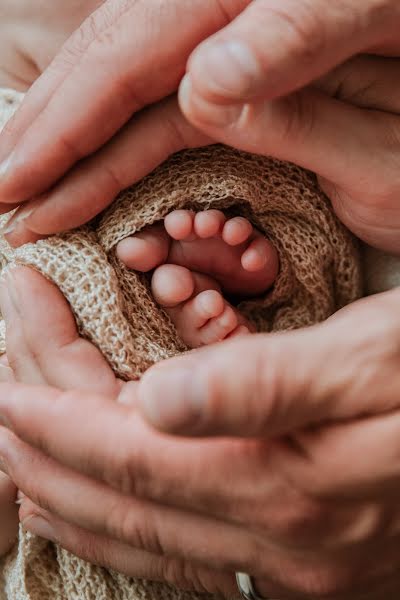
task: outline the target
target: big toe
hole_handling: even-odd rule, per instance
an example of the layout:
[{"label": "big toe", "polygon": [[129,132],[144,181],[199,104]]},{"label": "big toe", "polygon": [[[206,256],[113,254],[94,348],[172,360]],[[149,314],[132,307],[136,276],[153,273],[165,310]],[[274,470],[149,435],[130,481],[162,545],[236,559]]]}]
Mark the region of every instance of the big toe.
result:
[{"label": "big toe", "polygon": [[191,271],[185,267],[180,266],[173,264],[164,264],[155,271],[152,278],[151,284],[153,296],[157,303],[166,308],[174,307],[187,300],[193,295],[195,288],[195,283],[193,275]]}]

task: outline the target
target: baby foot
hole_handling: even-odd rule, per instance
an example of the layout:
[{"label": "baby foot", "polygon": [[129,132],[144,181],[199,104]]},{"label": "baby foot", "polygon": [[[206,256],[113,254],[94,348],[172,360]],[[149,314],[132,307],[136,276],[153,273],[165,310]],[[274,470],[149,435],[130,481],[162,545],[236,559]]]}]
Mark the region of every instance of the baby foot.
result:
[{"label": "baby foot", "polygon": [[251,325],[227,300],[224,295],[238,299],[250,298],[264,293],[274,283],[278,270],[278,258],[276,250],[262,234],[253,228],[249,221],[242,217],[227,218],[221,211],[212,210],[196,213],[186,210],[178,210],[168,214],[163,223],[157,224],[138,234],[122,241],[117,248],[118,257],[130,268],[143,272],[154,270],[151,283],[154,298],[166,311],[174,323],[181,338],[187,345],[193,348],[252,331]]}]

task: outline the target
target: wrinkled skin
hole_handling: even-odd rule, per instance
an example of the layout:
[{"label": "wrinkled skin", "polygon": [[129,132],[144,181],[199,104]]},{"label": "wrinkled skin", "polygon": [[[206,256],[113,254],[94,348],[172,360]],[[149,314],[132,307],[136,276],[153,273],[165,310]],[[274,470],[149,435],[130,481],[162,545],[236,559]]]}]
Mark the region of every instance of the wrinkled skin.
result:
[{"label": "wrinkled skin", "polygon": [[82,558],[135,576],[163,580],[189,589],[230,594],[234,591],[233,570],[245,570],[257,577],[257,586],[267,598],[387,599],[399,595],[399,543],[398,470],[400,321],[398,314],[398,290],[353,305],[322,325],[296,333],[249,336],[212,347],[161,364],[148,372],[140,384],[118,382],[97,350],[79,337],[67,304],[56,288],[33,271],[19,269],[11,271],[1,289],[1,307],[8,324],[8,355],[19,384],[0,384],[0,412],[5,426],[0,429],[2,467],[26,496],[19,512],[26,529],[58,542]]}]

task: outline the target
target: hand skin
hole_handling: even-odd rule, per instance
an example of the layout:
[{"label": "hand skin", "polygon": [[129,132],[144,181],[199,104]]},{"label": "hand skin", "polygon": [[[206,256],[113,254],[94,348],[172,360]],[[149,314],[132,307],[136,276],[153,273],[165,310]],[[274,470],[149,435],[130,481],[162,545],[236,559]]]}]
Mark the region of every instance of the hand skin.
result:
[{"label": "hand skin", "polygon": [[61,3],[50,0],[0,0],[0,86],[19,90],[26,91],[30,86],[48,66],[65,41],[100,4],[103,0],[71,0]]},{"label": "hand skin", "polygon": [[[396,253],[400,252],[399,166],[400,146],[399,88],[400,56],[400,11],[398,0],[330,1],[310,0],[192,0],[189,11],[183,0],[107,0],[73,35],[47,71],[33,87],[20,111],[1,137],[0,200],[3,212],[18,204],[26,203],[7,230],[9,242],[16,245],[84,223],[108,205],[119,191],[140,179],[176,150],[219,141],[244,149],[292,161],[316,172],[339,217],[357,235],[374,246]],[[180,111],[175,95],[186,68],[187,74],[180,87]]]},{"label": "hand skin", "polygon": [[[287,334],[255,335],[213,347],[163,363],[149,371],[140,384],[117,382],[95,347],[79,338],[66,302],[56,288],[32,270],[12,269],[1,287],[1,308],[8,325],[8,357],[20,384],[0,384],[0,451],[3,469],[26,495],[19,514],[26,528],[59,543],[84,559],[136,576],[166,581],[185,588],[231,595],[234,591],[233,571],[244,570],[254,574],[261,594],[283,600],[323,599],[336,600],[393,600],[399,595],[400,530],[398,446],[399,434],[399,290],[356,303],[319,327]],[[43,312],[43,303],[52,309]]]}]

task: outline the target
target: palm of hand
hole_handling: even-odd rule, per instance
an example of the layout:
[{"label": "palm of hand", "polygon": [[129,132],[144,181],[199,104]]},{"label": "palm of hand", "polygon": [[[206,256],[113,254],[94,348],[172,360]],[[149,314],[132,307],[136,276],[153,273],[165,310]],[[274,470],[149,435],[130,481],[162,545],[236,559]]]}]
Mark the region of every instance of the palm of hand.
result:
[{"label": "palm of hand", "polygon": [[338,176],[335,180],[319,177],[320,184],[331,200],[337,215],[350,230],[367,243],[389,252],[400,253],[398,234],[400,223],[400,210],[398,200],[400,189],[400,179],[398,175],[400,167],[399,145],[400,135],[400,103],[398,93],[394,93],[400,67],[400,59],[376,57],[358,57],[342,65],[317,83],[317,88],[357,112],[354,116],[365,121],[364,128],[357,129],[359,148],[353,154],[353,160],[349,160],[347,149],[343,143],[343,162],[342,177]]}]

